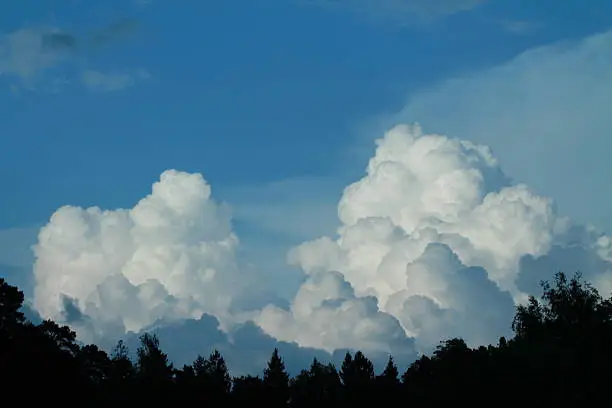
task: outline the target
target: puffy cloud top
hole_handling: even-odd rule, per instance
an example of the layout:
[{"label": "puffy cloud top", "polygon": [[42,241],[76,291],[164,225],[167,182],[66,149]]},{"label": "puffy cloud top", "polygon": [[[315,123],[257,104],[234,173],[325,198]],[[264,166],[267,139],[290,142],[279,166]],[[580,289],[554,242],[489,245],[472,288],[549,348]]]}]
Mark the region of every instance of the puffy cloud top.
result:
[{"label": "puffy cloud top", "polygon": [[[314,276],[326,271],[339,271],[354,290],[355,296],[374,297],[381,311],[398,318],[407,334],[415,338],[421,350],[426,350],[445,337],[460,335],[473,344],[495,342],[498,336],[508,334],[515,301],[522,301],[526,295],[515,284],[521,272],[521,260],[527,257],[538,259],[548,254],[554,246],[567,244],[571,225],[567,219],[558,217],[552,202],[531,192],[525,185],[512,183],[501,171],[495,158],[487,147],[440,135],[424,134],[419,126],[399,125],[390,130],[377,144],[376,154],[368,163],[365,177],[346,188],[338,206],[340,225],[336,239],[326,237],[302,244],[291,251],[289,260],[303,269],[305,273]],[[601,237],[582,241],[590,252],[601,251]],[[303,298],[297,295],[292,313],[299,322],[297,310]],[[315,315],[306,320],[312,326]]]},{"label": "puffy cloud top", "polygon": [[152,193],[129,210],[104,211],[96,207],[85,209],[69,206],[62,207],[53,214],[48,224],[41,229],[35,251],[37,259],[34,268],[36,281],[34,305],[43,316],[62,320],[64,297],[75,299],[77,306],[96,321],[122,325],[127,330],[137,331],[159,319],[168,317],[195,318],[207,312],[223,318],[229,308],[233,296],[240,288],[234,254],[239,239],[231,231],[230,214],[227,208],[211,200],[211,188],[200,175],[169,170],[163,173],[152,189]]}]

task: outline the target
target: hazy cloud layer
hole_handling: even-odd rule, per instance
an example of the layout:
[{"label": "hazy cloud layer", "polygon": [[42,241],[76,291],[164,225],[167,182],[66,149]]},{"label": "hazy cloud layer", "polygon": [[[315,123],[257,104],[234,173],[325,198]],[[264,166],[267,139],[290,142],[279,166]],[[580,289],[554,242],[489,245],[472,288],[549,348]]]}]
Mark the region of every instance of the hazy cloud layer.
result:
[{"label": "hazy cloud layer", "polygon": [[443,82],[420,93],[411,95],[405,108],[399,113],[383,120],[379,130],[385,129],[394,123],[409,123],[417,121],[428,130],[467,139],[491,146],[509,174],[517,180],[529,183],[536,191],[556,199],[562,211],[576,217],[581,223],[593,222],[608,232],[612,231],[612,190],[607,188],[612,170],[612,162],[609,158],[612,147],[612,117],[609,113],[612,99],[612,30],[575,41],[546,46],[526,51],[503,65]]}]

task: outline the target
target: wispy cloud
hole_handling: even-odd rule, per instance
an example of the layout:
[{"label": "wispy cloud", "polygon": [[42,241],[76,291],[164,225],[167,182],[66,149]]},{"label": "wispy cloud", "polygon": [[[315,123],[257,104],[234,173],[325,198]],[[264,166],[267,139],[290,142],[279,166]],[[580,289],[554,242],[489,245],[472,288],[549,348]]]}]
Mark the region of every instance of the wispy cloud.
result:
[{"label": "wispy cloud", "polygon": [[[0,35],[0,77],[4,77],[11,81],[10,88],[17,91],[21,90],[50,89],[57,91],[58,78],[54,70],[79,71],[80,63],[85,61],[88,52],[95,51],[100,47],[116,43],[125,39],[136,31],[138,24],[135,20],[123,19],[96,30],[86,35],[79,35],[54,27],[25,27],[8,34]],[[92,83],[96,88],[117,90],[125,88],[134,83],[136,79],[142,79],[149,76],[142,71],[130,74],[102,74],[94,70],[86,71],[79,74],[82,78],[82,83],[89,87]],[[71,83],[70,79],[61,78],[62,84]],[[61,75],[66,76],[66,71]]]},{"label": "wispy cloud", "polygon": [[90,34],[89,39],[90,45],[94,47],[106,45],[120,41],[130,37],[138,30],[139,22],[133,19],[122,19],[99,29]]},{"label": "wispy cloud", "polygon": [[0,37],[0,74],[18,76],[24,80],[29,81],[40,72],[66,61],[72,57],[77,45],[76,37],[68,33],[63,32],[58,29],[40,28],[25,28]]},{"label": "wispy cloud", "polygon": [[145,70],[140,69],[133,72],[106,73],[95,70],[86,70],[82,73],[81,80],[82,82],[89,90],[97,92],[112,92],[122,90],[132,86],[142,80],[150,79],[150,74]]},{"label": "wispy cloud", "polygon": [[524,20],[505,20],[500,22],[502,29],[509,33],[517,35],[526,35],[532,33],[536,30],[541,26],[540,24],[532,21]]},{"label": "wispy cloud", "polygon": [[376,18],[392,19],[406,23],[410,23],[435,20],[441,18],[476,7],[487,1],[485,0],[372,0],[295,0],[302,4],[326,7],[338,7],[347,9]]}]

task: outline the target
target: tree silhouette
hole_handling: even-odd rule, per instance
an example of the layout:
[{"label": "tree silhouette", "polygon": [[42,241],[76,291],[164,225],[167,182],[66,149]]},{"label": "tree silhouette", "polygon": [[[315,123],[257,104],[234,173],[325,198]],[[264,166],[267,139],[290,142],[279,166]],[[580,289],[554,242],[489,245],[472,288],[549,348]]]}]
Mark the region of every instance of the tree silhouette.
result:
[{"label": "tree silhouette", "polygon": [[0,278],[0,336],[8,334],[7,331],[12,329],[14,330],[17,325],[24,323],[25,319],[24,315],[21,310],[24,300],[24,294],[16,287],[9,285],[4,278]]},{"label": "tree silhouette", "polygon": [[223,356],[216,349],[206,358],[198,356],[192,364],[175,369],[153,333],[141,335],[134,363],[125,344],[120,340],[110,355],[93,344],[78,344],[74,330],[46,319],[37,325],[27,321],[22,314],[23,293],[0,277],[0,374],[3,378],[1,400],[6,405],[14,403],[29,405],[40,403],[38,393],[19,392],[25,383],[34,390],[69,390],[79,397],[72,402],[67,400],[61,392],[45,394],[45,403],[78,404],[88,406],[111,406],[136,401],[149,407],[189,404],[194,406],[255,405],[298,408],[315,407],[353,407],[362,404],[393,404],[399,401],[412,407],[426,407],[445,404],[498,404],[501,395],[504,404],[551,407],[572,406],[589,406],[606,399],[609,393],[609,369],[612,365],[612,300],[604,298],[577,273],[570,279],[558,272],[552,283],[542,282],[542,294],[538,297],[531,296],[526,304],[518,306],[512,324],[513,338],[500,338],[497,345],[485,345],[471,349],[462,338],[444,339],[430,356],[423,355],[407,367],[399,382],[398,369],[391,355],[383,371],[376,377],[372,362],[360,351],[346,354],[339,371],[331,364],[324,364],[316,359],[291,380],[277,348],[273,352],[261,377],[251,376],[231,377]]},{"label": "tree silhouette", "polygon": [[373,397],[372,389],[374,385],[375,373],[373,365],[371,361],[367,359],[361,351],[357,351],[353,358],[347,351],[339,373],[342,380],[344,392],[344,398],[345,402],[352,405],[366,401],[370,401]]},{"label": "tree silhouette", "polygon": [[263,384],[267,392],[271,397],[268,401],[268,405],[275,407],[279,407],[286,406],[289,398],[289,376],[286,370],[284,362],[280,356],[277,348],[275,348],[265,370],[264,369]]},{"label": "tree silhouette", "polygon": [[236,405],[245,405],[262,406],[267,402],[269,390],[264,389],[263,381],[260,377],[249,375],[234,378],[233,383],[232,394],[233,400]]},{"label": "tree silhouette", "polygon": [[190,385],[195,399],[203,403],[212,401],[221,402],[227,399],[229,395],[232,383],[230,374],[224,359],[218,351],[214,350],[206,360],[199,354],[191,366],[185,366],[182,371],[180,380]]},{"label": "tree silhouette", "polygon": [[387,364],[382,374],[378,376],[378,381],[382,386],[393,387],[398,386],[400,383],[399,376],[399,372],[397,367],[395,364],[392,356],[389,357]]},{"label": "tree silhouette", "polygon": [[171,398],[172,381],[174,376],[174,372],[173,365],[169,362],[167,354],[162,351],[157,336],[153,334],[146,333],[140,336],[140,345],[137,350],[137,376],[139,388],[139,393],[143,399],[149,404],[163,404],[169,402]]},{"label": "tree silhouette", "polygon": [[138,372],[141,377],[156,381],[163,382],[170,380],[173,372],[172,365],[169,361],[167,354],[162,351],[157,336],[154,334],[145,333],[140,338],[140,345],[137,351],[137,364]]},{"label": "tree silhouette", "polygon": [[313,406],[326,407],[336,406],[340,401],[340,391],[342,386],[338,372],[332,364],[324,365],[314,358],[309,370],[302,370],[291,382],[291,403],[292,407],[309,407]]}]

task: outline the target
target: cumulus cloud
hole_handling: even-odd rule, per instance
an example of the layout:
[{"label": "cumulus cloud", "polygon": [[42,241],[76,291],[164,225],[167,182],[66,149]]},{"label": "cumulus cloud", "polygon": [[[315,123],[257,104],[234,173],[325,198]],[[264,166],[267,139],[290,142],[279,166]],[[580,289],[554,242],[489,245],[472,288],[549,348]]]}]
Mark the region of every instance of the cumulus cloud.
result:
[{"label": "cumulus cloud", "polygon": [[412,353],[412,341],[406,337],[406,333],[394,317],[379,310],[377,299],[373,296],[357,297],[352,287],[339,272],[320,272],[310,276],[297,293],[289,311],[273,306],[267,306],[255,320],[262,329],[279,340],[294,341],[303,346],[319,348],[331,352],[343,348],[398,354]]},{"label": "cumulus cloud", "polygon": [[[435,134],[424,134],[419,126],[400,125],[393,128],[379,141],[375,155],[369,162],[365,177],[346,188],[338,206],[338,214],[341,222],[336,239],[325,237],[302,244],[291,251],[288,260],[300,266],[309,277],[293,302],[291,313],[263,311],[261,319],[272,321],[258,323],[276,337],[297,339],[300,344],[313,345],[318,341],[305,333],[324,333],[314,309],[328,298],[349,299],[353,297],[377,300],[371,310],[396,317],[407,334],[415,339],[419,351],[428,351],[442,338],[460,336],[473,345],[492,343],[501,335],[508,335],[515,302],[524,300],[525,294],[516,282],[525,275],[535,275],[526,268],[529,259],[554,258],[576,242],[576,235],[582,233],[580,247],[592,258],[605,263],[604,254],[609,250],[610,240],[603,235],[585,234],[585,228],[572,225],[568,219],[558,216],[552,201],[534,194],[524,185],[514,183],[502,173],[495,158],[486,146]],[[606,268],[592,262],[587,272],[597,282],[607,282]],[[329,326],[339,328],[349,318],[329,313],[325,318]],[[337,271],[327,285],[313,285],[312,280],[321,281],[326,271]],[[537,273],[538,278],[551,276],[556,270],[548,269]],[[332,302],[338,311],[343,302]],[[545,266],[560,266],[562,262],[554,263]]]},{"label": "cumulus cloud", "polygon": [[[443,338],[461,336],[471,345],[495,343],[500,335],[508,335],[515,304],[524,301],[527,293],[538,293],[535,283],[564,268],[578,269],[603,292],[612,290],[612,239],[592,228],[573,224],[568,218],[559,216],[553,202],[505,176],[489,147],[448,136],[424,133],[418,125],[397,125],[380,139],[363,178],[345,188],[338,205],[339,225],[336,236],[324,236],[293,247],[288,255],[289,263],[300,268],[304,279],[297,290],[283,301],[270,302],[277,287],[257,265],[243,264],[238,256],[239,240],[233,231],[229,208],[213,199],[211,188],[201,175],[167,170],[153,186],[151,193],[130,209],[107,210],[66,206],[57,210],[39,232],[34,269],[35,284],[33,305],[42,317],[72,324],[84,340],[108,339],[143,330],[158,330],[187,340],[191,347],[217,347],[230,353],[264,338],[264,345],[282,344],[302,356],[325,355],[334,360],[344,349],[360,349],[378,358],[392,353],[404,362],[419,352],[429,352]],[[262,365],[269,354],[257,352]],[[205,340],[206,335],[219,341]]]},{"label": "cumulus cloud", "polygon": [[[285,312],[281,302],[269,303],[273,297],[265,290],[275,286],[261,281],[265,274],[237,262],[238,237],[232,231],[229,208],[212,200],[210,187],[199,174],[190,174],[171,170],[163,173],[150,194],[131,209],[105,210],[94,208],[62,207],[53,214],[48,224],[40,230],[38,243],[34,248],[36,259],[34,267],[35,284],[34,305],[42,317],[70,324],[88,341],[120,336],[127,332],[137,332],[165,322],[199,318],[203,313],[215,316],[224,332],[233,333],[236,326],[247,324],[253,319],[265,331],[279,340],[324,350],[328,352],[348,347],[383,353],[396,349],[396,354],[412,352],[411,342],[395,318],[378,310],[376,298],[356,297],[340,274],[327,273],[302,287],[291,310],[296,311],[296,322],[286,321],[295,329],[287,336],[275,325]],[[302,322],[310,316],[318,320],[306,333]],[[263,312],[256,311],[266,304]],[[348,344],[342,339],[353,339]]]},{"label": "cumulus cloud", "polygon": [[63,295],[73,299],[80,310],[99,323],[118,324],[128,330],[137,331],[163,317],[195,318],[206,312],[222,318],[230,307],[233,297],[241,288],[234,256],[239,241],[231,229],[229,210],[211,199],[211,188],[199,174],[189,174],[167,170],[153,186],[153,192],[130,210],[105,211],[97,208],[62,207],[54,213],[48,224],[40,230],[38,243],[34,249],[37,258],[34,267],[35,280],[34,305],[43,317],[61,320],[64,307]]}]

